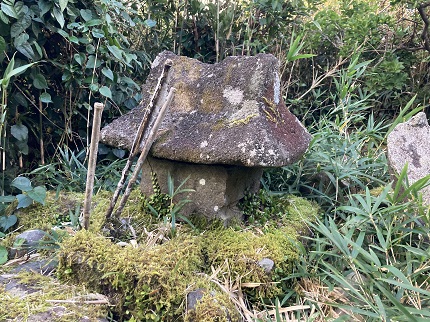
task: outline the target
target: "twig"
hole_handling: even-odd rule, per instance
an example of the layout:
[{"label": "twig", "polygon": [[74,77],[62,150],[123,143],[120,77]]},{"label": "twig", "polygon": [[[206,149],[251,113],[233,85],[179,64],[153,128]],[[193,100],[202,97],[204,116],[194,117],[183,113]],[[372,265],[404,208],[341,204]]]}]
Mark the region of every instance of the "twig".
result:
[{"label": "twig", "polygon": [[115,191],[108,208],[106,212],[106,218],[110,218],[112,214],[113,210],[118,199],[119,195],[123,188],[130,169],[133,163],[134,157],[137,155],[142,142],[143,137],[143,133],[148,127],[149,120],[152,113],[154,103],[158,97],[168,71],[172,64],[172,60],[166,60],[163,70],[159,78],[153,94],[144,112],[144,115],[139,127],[135,138],[133,142],[127,162],[122,172],[121,177],[118,183]]},{"label": "twig", "polygon": [[45,163],[44,154],[44,150],[43,131],[43,107],[42,102],[43,101],[39,100],[39,124],[40,136],[39,140],[40,144],[40,149],[41,165],[44,165]]},{"label": "twig", "polygon": [[85,196],[83,214],[84,219],[83,224],[85,229],[89,229],[89,222],[92,196],[93,192],[95,172],[97,157],[99,139],[101,119],[102,114],[104,106],[102,103],[95,103],[94,107],[94,111],[92,132],[90,150],[88,164],[88,170],[86,184]]},{"label": "twig", "polygon": [[429,19],[425,11],[425,10],[429,5],[430,7],[430,2],[426,2],[428,3],[421,3],[417,9],[424,24],[423,30],[421,34],[421,38],[423,42],[423,46],[429,53],[430,51],[430,45],[428,31],[430,23]]},{"label": "twig", "polygon": [[136,181],[140,171],[142,168],[151,147],[155,139],[159,126],[160,126],[168,107],[172,101],[175,90],[176,89],[172,87],[170,90],[168,95],[164,104],[161,108],[155,120],[156,121],[152,120],[154,124],[148,124],[149,132],[145,141],[145,144],[137,162],[133,173],[129,181],[122,197],[119,205],[113,217],[119,218],[120,215],[132,190],[132,187]]},{"label": "twig", "polygon": [[86,301],[78,300],[46,300],[46,302],[53,303],[72,303],[89,304],[109,304],[109,301],[105,300],[84,300]]}]

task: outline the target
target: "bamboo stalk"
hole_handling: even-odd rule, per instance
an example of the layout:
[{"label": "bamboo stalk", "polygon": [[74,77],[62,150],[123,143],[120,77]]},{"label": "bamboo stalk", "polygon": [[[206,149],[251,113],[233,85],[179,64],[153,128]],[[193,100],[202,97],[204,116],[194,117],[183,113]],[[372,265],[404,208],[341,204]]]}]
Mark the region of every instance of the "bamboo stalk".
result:
[{"label": "bamboo stalk", "polygon": [[131,192],[133,186],[136,181],[140,171],[142,168],[151,147],[155,139],[159,126],[160,126],[168,107],[172,101],[175,90],[175,88],[171,88],[163,106],[161,108],[157,117],[152,126],[149,124],[149,132],[144,146],[137,162],[133,173],[129,181],[122,197],[119,205],[117,209],[114,214],[114,217],[119,218],[120,215],[124,207]]},{"label": "bamboo stalk", "polygon": [[89,156],[88,165],[85,195],[84,206],[83,214],[84,218],[83,224],[85,229],[89,229],[89,222],[94,182],[96,164],[100,131],[101,118],[104,106],[102,103],[95,103],[94,107],[94,111],[92,132],[90,150]]},{"label": "bamboo stalk", "polygon": [[132,145],[128,159],[126,164],[122,172],[121,177],[117,185],[117,187],[111,200],[105,216],[107,218],[111,217],[113,210],[121,192],[123,188],[130,169],[132,165],[135,156],[137,155],[141,145],[144,131],[148,128],[148,124],[150,120],[153,110],[154,103],[158,98],[159,93],[167,75],[168,71],[173,64],[171,60],[166,60],[163,70],[159,78],[153,94],[147,106],[143,117]]},{"label": "bamboo stalk", "polygon": [[44,154],[44,150],[43,131],[43,108],[42,101],[39,100],[39,127],[40,135],[39,133],[40,139],[39,137],[40,147],[41,165],[44,165],[45,163]]}]

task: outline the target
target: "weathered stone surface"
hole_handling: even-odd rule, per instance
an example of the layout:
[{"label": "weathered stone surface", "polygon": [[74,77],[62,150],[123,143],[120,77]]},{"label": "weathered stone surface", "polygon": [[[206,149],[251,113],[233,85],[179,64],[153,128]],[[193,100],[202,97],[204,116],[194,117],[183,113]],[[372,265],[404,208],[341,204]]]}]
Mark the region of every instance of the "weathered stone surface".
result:
[{"label": "weathered stone surface", "polygon": [[[420,112],[407,122],[397,125],[387,138],[387,151],[390,168],[394,175],[398,175],[407,163],[408,165],[408,181],[411,184],[424,177],[430,173],[430,127],[425,113]],[[422,188],[423,200],[430,205],[430,187]]]},{"label": "weathered stone surface", "polygon": [[272,270],[274,266],[274,261],[269,258],[264,258],[258,262],[258,265],[263,268],[266,273],[270,273]]},{"label": "weathered stone surface", "polygon": [[169,88],[175,87],[177,91],[159,131],[151,152],[154,157],[194,163],[242,165],[249,167],[278,167],[293,163],[299,159],[307,149],[311,137],[295,116],[291,114],[283,102],[279,76],[279,64],[277,59],[269,54],[262,54],[252,57],[229,57],[217,64],[205,64],[193,59],[181,56],[165,51],[158,55],[153,63],[151,72],[143,88],[144,98],[140,106],[106,126],[101,132],[101,142],[121,148],[130,149],[147,104],[154,89],[166,59],[171,59],[173,63],[156,104],[161,105],[165,100]]},{"label": "weathered stone surface", "polygon": [[199,214],[209,217],[217,218],[227,221],[232,218],[240,218],[242,214],[236,206],[237,202],[244,197],[245,191],[254,192],[258,190],[262,173],[262,168],[250,168],[238,166],[206,165],[181,162],[149,157],[142,170],[141,188],[144,194],[150,196],[153,192],[153,188],[151,178],[151,170],[157,174],[158,182],[162,191],[167,193],[167,178],[169,174],[174,180],[175,190],[182,182],[186,181],[182,188],[193,189],[196,191],[180,194],[176,197],[175,201],[187,199],[192,201],[186,204],[181,211],[182,215]]},{"label": "weathered stone surface", "polygon": [[47,276],[51,274],[56,268],[58,264],[59,263],[55,260],[32,260],[34,261],[29,261],[18,265],[13,268],[10,272],[16,274],[22,271],[25,271],[32,272]]},{"label": "weathered stone surface", "polygon": [[194,291],[189,292],[187,295],[187,311],[195,309],[197,304],[203,297],[206,291],[206,290],[202,288],[199,288]]},{"label": "weathered stone surface", "polygon": [[15,239],[14,245],[18,245],[20,246],[15,246],[10,249],[10,258],[18,257],[22,257],[28,253],[35,252],[36,248],[46,235],[45,231],[36,229],[37,230],[29,230],[22,233],[18,235]]}]

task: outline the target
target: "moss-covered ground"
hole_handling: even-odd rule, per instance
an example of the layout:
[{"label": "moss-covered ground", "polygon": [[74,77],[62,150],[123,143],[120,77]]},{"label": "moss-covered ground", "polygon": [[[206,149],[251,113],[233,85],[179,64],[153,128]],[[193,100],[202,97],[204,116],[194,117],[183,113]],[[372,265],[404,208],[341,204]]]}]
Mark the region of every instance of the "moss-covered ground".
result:
[{"label": "moss-covered ground", "polygon": [[[245,222],[226,227],[219,222],[207,222],[199,216],[191,219],[193,227],[185,223],[176,223],[176,234],[171,234],[171,217],[158,218],[145,209],[145,199],[135,190],[122,214],[127,222],[113,238],[105,219],[105,212],[111,197],[110,193],[102,192],[94,196],[90,230],[69,231],[68,237],[62,239],[57,255],[59,260],[58,277],[62,282],[82,286],[91,291],[107,295],[112,306],[111,310],[119,321],[240,321],[250,308],[261,308],[261,299],[272,298],[282,294],[285,285],[282,279],[290,274],[299,255],[296,243],[300,243],[300,237],[307,232],[305,221],[312,221],[318,214],[318,207],[304,199],[293,196],[272,196],[261,194],[246,199],[242,207],[248,214]],[[48,230],[57,225],[60,218],[67,218],[82,202],[83,196],[78,194],[59,195],[49,195],[46,206],[34,206],[18,214],[22,230],[36,228]],[[187,294],[197,289],[205,290],[204,296],[192,310],[187,310]],[[268,273],[258,263],[266,257],[274,261],[274,268]]]}]

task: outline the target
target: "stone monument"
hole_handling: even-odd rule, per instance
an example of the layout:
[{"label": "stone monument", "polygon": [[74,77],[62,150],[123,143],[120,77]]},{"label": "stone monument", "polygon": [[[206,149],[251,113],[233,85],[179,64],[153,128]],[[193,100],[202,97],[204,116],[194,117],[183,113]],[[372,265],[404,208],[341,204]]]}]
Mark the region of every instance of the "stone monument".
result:
[{"label": "stone monument", "polygon": [[140,105],[103,128],[101,132],[101,141],[112,146],[125,149],[130,149],[148,102],[167,59],[173,62],[155,104],[162,105],[171,86],[177,90],[159,130],[142,173],[141,187],[144,194],[149,195],[153,193],[150,173],[155,172],[163,192],[167,190],[167,175],[170,174],[177,186],[186,180],[184,187],[196,191],[177,197],[193,200],[182,209],[185,215],[194,213],[226,220],[242,215],[235,205],[244,195],[246,191],[254,192],[258,190],[263,169],[269,167],[281,167],[298,161],[308,148],[311,136],[285,105],[282,98],[278,60],[271,54],[259,54],[255,56],[239,56],[229,57],[217,64],[206,64],[194,59],[176,55],[172,52],[164,51],[158,55],[152,64],[151,71],[143,88],[144,98]]}]

